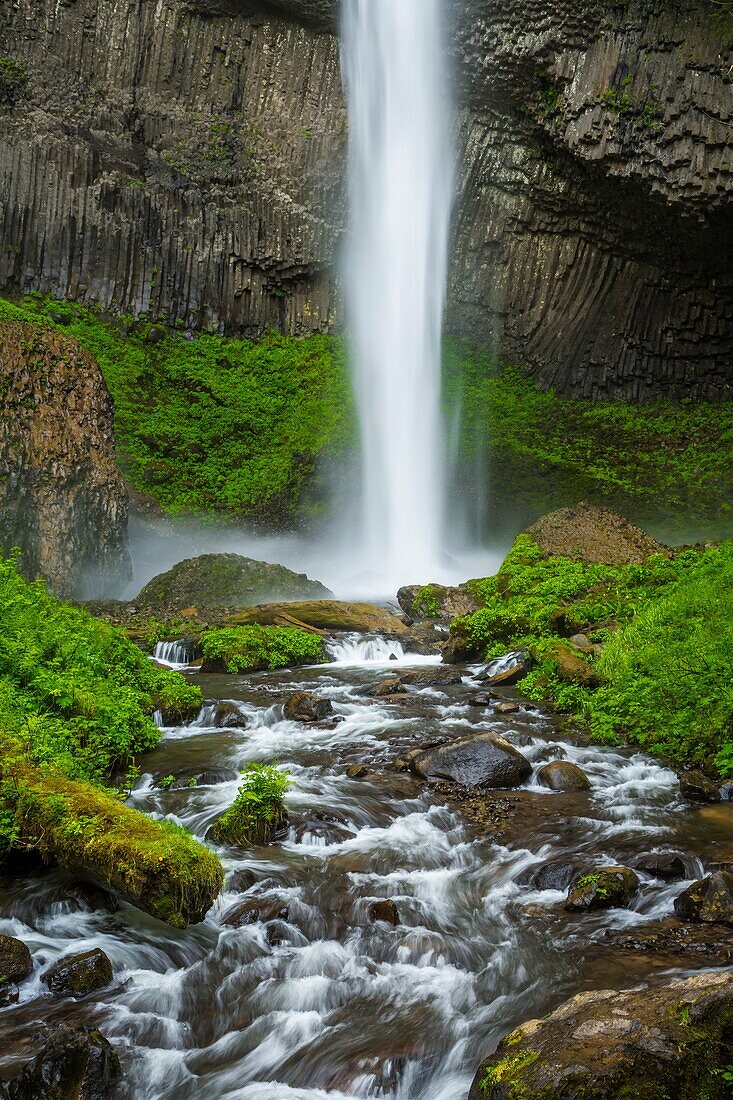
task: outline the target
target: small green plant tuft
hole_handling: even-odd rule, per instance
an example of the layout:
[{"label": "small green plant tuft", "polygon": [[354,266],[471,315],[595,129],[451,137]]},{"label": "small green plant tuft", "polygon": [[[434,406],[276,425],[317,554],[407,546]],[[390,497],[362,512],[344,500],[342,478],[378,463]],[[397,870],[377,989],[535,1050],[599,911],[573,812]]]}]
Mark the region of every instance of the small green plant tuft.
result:
[{"label": "small green plant tuft", "polygon": [[290,784],[290,776],[273,765],[251,764],[244,773],[237,796],[233,804],[218,820],[212,828],[212,835],[215,840],[238,846],[248,846],[267,843],[275,831],[286,819],[284,795]]}]

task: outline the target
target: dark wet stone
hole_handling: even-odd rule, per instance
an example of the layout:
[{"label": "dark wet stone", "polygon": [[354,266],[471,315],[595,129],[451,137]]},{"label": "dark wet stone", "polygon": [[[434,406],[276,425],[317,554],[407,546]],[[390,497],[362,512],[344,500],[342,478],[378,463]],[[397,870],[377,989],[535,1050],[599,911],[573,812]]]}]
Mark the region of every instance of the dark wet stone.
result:
[{"label": "dark wet stone", "polygon": [[356,779],[361,778],[369,774],[369,769],[366,765],[360,764],[352,765],[347,768],[346,775],[350,778]]},{"label": "dark wet stone", "polygon": [[300,691],[289,696],[284,705],[284,717],[289,720],[307,723],[320,722],[333,716],[333,708],[330,701],[312,693]]},{"label": "dark wet stone", "polygon": [[455,670],[445,666],[436,666],[400,674],[399,679],[404,687],[448,686],[460,684],[462,680],[461,674]]},{"label": "dark wet stone", "polygon": [[580,865],[575,862],[551,861],[546,863],[527,868],[516,877],[515,881],[518,885],[529,886],[537,890],[567,890],[570,886],[579,876],[581,872]]},{"label": "dark wet stone", "polygon": [[561,791],[568,792],[589,790],[591,785],[587,775],[579,766],[567,760],[555,760],[544,765],[539,769],[537,774],[539,782],[544,786],[554,791]]},{"label": "dark wet stone", "polygon": [[648,853],[635,860],[633,865],[635,869],[640,870],[657,878],[667,881],[673,881],[685,878],[686,872],[684,860],[677,852],[662,852],[660,853]]},{"label": "dark wet stone", "polygon": [[97,948],[80,954],[65,956],[42,974],[42,979],[54,995],[80,997],[102,988],[110,983],[113,977],[113,966],[106,954]]},{"label": "dark wet stone", "polygon": [[400,921],[399,913],[396,904],[390,899],[384,899],[375,902],[370,905],[368,911],[369,919],[373,922],[383,922],[391,924],[395,926],[399,925]]},{"label": "dark wet stone", "polygon": [[653,955],[676,956],[709,966],[731,966],[733,962],[733,929],[719,924],[713,925],[684,923],[674,917],[629,929],[609,929],[604,934],[602,943],[621,950]]},{"label": "dark wet stone", "polygon": [[571,912],[584,912],[593,910],[615,908],[626,908],[639,885],[639,878],[631,868],[619,866],[597,868],[580,878],[570,889],[564,908]]},{"label": "dark wet stone", "polygon": [[248,724],[248,719],[233,702],[223,702],[218,705],[215,713],[214,724],[217,728],[233,729],[238,728],[245,728]]},{"label": "dark wet stone", "polygon": [[327,815],[316,814],[311,817],[296,824],[294,830],[296,842],[300,842],[306,837],[323,839],[330,844],[339,843],[348,838],[351,834],[342,823]]},{"label": "dark wet stone", "polygon": [[287,921],[289,917],[289,911],[282,899],[257,897],[246,899],[235,906],[224,916],[223,923],[230,927],[239,928],[258,923],[265,923],[275,920]]},{"label": "dark wet stone", "polygon": [[689,801],[700,803],[716,803],[722,800],[720,792],[716,785],[699,770],[691,770],[680,774],[679,778],[681,794]]},{"label": "dark wet stone", "polygon": [[117,912],[120,907],[118,900],[110,893],[102,888],[88,883],[81,882],[72,886],[69,891],[69,898],[81,908],[91,912],[104,911],[111,913]]},{"label": "dark wet stone", "polygon": [[401,679],[397,676],[388,678],[367,690],[365,694],[372,697],[381,698],[403,693],[403,687]]},{"label": "dark wet stone", "polygon": [[675,913],[682,919],[696,922],[725,924],[733,927],[733,874],[726,871],[717,871],[687,888],[674,902]]},{"label": "dark wet stone", "polygon": [[82,1029],[61,1025],[50,1034],[41,1050],[6,1087],[5,1096],[8,1100],[109,1100],[114,1091],[114,1084],[120,1073],[119,1059],[110,1044],[99,1031]]},{"label": "dark wet stone", "polygon": [[248,869],[241,869],[232,873],[226,880],[224,888],[225,892],[236,893],[243,893],[250,889],[258,881],[254,873]]},{"label": "dark wet stone", "polygon": [[469,697],[468,702],[470,706],[479,707],[488,707],[493,705],[495,701],[502,698],[498,693],[490,691],[484,691],[475,694]]},{"label": "dark wet stone", "polygon": [[0,974],[0,1008],[9,1006],[9,1005],[18,1003],[20,995],[20,991],[14,982],[2,982],[2,977]]},{"label": "dark wet stone", "polygon": [[518,703],[509,701],[498,703],[495,708],[495,713],[498,715],[506,715],[518,713],[521,708]]},{"label": "dark wet stone", "polygon": [[200,786],[213,786],[234,781],[239,778],[240,773],[234,768],[221,767],[198,771],[193,769],[180,772],[169,788],[174,790],[187,789]]},{"label": "dark wet stone", "polygon": [[531,774],[531,766],[524,756],[508,742],[493,734],[484,734],[477,737],[459,740],[422,753],[412,762],[412,769],[422,778],[447,779],[466,787],[512,788],[521,785]]},{"label": "dark wet stone", "polygon": [[0,935],[0,988],[5,984],[20,982],[31,974],[33,967],[32,956],[27,946],[21,940],[5,935]]},{"label": "dark wet stone", "polygon": [[499,686],[506,687],[516,685],[528,674],[532,667],[532,661],[528,652],[523,650],[510,653],[503,657],[489,663],[482,674],[482,678],[491,686]]}]

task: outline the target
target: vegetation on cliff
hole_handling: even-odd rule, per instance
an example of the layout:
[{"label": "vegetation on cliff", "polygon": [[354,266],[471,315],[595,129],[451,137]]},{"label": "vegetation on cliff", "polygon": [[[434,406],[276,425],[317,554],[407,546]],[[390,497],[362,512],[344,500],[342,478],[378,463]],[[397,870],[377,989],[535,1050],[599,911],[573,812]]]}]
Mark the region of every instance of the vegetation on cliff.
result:
[{"label": "vegetation on cliff", "polygon": [[152,748],[161,737],[152,717],[154,707],[182,717],[200,707],[201,692],[179,675],[157,668],[118,630],[48,595],[41,583],[28,583],[18,575],[15,560],[0,561],[0,607],[4,627],[0,639],[0,744],[3,761],[0,783],[0,856],[12,848],[35,850],[44,858],[88,873],[160,918],[179,925],[199,919],[214,899],[222,877],[218,861],[186,832],[170,824],[156,822],[120,804],[118,792],[105,788],[112,772],[131,768],[137,755]]},{"label": "vegetation on cliff", "polygon": [[[511,648],[529,648],[537,665],[522,682],[522,691],[537,701],[550,701],[585,725],[596,739],[608,742],[628,741],[680,764],[716,765],[723,774],[733,774],[733,643],[731,639],[729,594],[733,580],[733,543],[650,558],[642,565],[609,566],[546,556],[530,537],[521,535],[496,576],[474,583],[473,590],[484,605],[479,611],[454,621],[451,628],[453,641],[464,653],[491,659]],[[583,632],[590,645],[574,646],[568,639]]]}]

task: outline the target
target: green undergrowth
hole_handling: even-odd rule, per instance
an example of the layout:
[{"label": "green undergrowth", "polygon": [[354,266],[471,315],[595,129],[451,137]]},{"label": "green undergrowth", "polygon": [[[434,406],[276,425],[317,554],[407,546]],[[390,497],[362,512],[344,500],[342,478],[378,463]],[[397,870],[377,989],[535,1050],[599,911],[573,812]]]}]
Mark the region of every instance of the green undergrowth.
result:
[{"label": "green undergrowth", "polygon": [[[455,620],[450,632],[466,654],[489,659],[515,647],[529,648],[537,665],[522,682],[522,691],[534,700],[551,702],[586,726],[595,738],[608,743],[630,742],[677,764],[716,765],[723,775],[733,775],[733,644],[731,592],[733,584],[733,543],[676,553],[673,557],[653,556],[644,565],[606,566],[544,556],[530,537],[521,535],[496,576],[474,583],[474,591],[485,607],[471,615]],[[594,645],[589,654],[574,648],[566,640],[575,633],[585,633]]]},{"label": "green undergrowth", "polygon": [[18,575],[16,559],[0,560],[0,718],[0,859],[11,848],[30,849],[79,873],[88,873],[165,921],[182,925],[201,918],[217,892],[222,872],[217,860],[184,830],[172,824],[155,821],[120,803],[119,792],[106,788],[112,772],[130,770],[139,754],[153,748],[161,737],[151,715],[155,707],[179,719],[200,708],[202,693],[178,674],[157,668],[120,630],[92,618],[85,610],[60,602],[48,594],[41,582],[29,583]]},{"label": "green undergrowth", "polygon": [[542,391],[516,367],[506,365],[458,340],[446,343],[445,369],[448,404],[462,421],[463,461],[473,470],[490,468],[485,492],[492,517],[509,516],[514,524],[525,525],[544,512],[585,499],[612,506],[644,526],[652,523],[667,541],[679,542],[702,537],[726,537],[733,518],[733,402],[711,402],[693,399],[662,400],[646,404],[564,398],[551,391]]},{"label": "green undergrowth", "polygon": [[289,775],[273,765],[252,764],[242,774],[242,781],[235,801],[213,826],[212,835],[218,840],[239,846],[267,843],[273,832],[286,818],[284,795],[290,784]]},{"label": "green undergrowth", "polygon": [[313,482],[315,465],[328,454],[338,453],[354,437],[353,418],[341,345],[326,336],[317,335],[301,339],[272,334],[257,342],[203,333],[188,340],[184,334],[147,323],[106,319],[93,310],[32,295],[17,304],[0,299],[0,319],[22,320],[61,328],[94,354],[113,396],[118,454],[124,474],[138,491],[152,496],[170,513],[227,513],[280,521],[292,514]]},{"label": "green undergrowth", "polygon": [[274,669],[322,662],[325,658],[324,644],[322,636],[292,627],[262,626],[254,624],[206,631],[200,638],[205,661],[221,662],[227,672],[234,673],[256,670]]}]

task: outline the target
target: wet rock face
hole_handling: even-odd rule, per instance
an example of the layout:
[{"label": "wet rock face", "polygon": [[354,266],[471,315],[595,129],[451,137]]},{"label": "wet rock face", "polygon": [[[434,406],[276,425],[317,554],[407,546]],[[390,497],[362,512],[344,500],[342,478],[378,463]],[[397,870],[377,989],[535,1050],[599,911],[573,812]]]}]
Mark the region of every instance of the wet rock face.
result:
[{"label": "wet rock face", "polygon": [[[171,320],[260,334],[270,328],[302,334],[331,328],[338,315],[331,266],[343,225],[343,171],[346,131],[336,35],[336,0],[163,0],[155,9],[132,2],[26,0],[10,8],[0,23],[0,54],[18,58],[28,73],[27,90],[0,128],[0,193],[12,197],[0,219],[0,236],[12,246],[0,254],[0,286],[47,291],[137,313],[148,310]],[[608,5],[572,0],[453,0],[454,54],[461,85],[460,180],[448,315],[452,329],[495,346],[506,360],[527,364],[541,381],[581,395],[643,397],[670,391],[726,395],[733,342],[733,275],[727,262],[731,242],[730,47],[728,27],[705,0]]]},{"label": "wet rock face", "polygon": [[3,384],[0,394],[0,547],[6,554],[16,545],[22,548],[21,569],[27,576],[44,578],[55,593],[62,596],[97,595],[119,585],[132,575],[127,546],[128,495],[116,464],[112,424],[112,402],[98,366],[89,353],[64,333],[40,331],[29,325],[5,322],[0,323],[0,374]]},{"label": "wet rock face", "polygon": [[556,760],[542,766],[538,771],[538,779],[543,786],[555,791],[585,791],[590,789],[591,785],[587,775],[579,766],[564,760]]},{"label": "wet rock face", "polygon": [[702,803],[716,803],[721,801],[721,795],[719,790],[713,782],[700,771],[695,769],[690,771],[684,772],[680,775],[680,790],[682,795],[691,802]]},{"label": "wet rock face", "polygon": [[305,723],[314,723],[322,721],[333,716],[334,711],[330,700],[322,698],[312,693],[301,691],[292,694],[284,704],[283,712],[286,719]]},{"label": "wet rock face", "polygon": [[505,1100],[509,1097],[535,1097],[544,1100],[565,1100],[585,1096],[598,1100],[614,1100],[627,1095],[659,1100],[666,1096],[695,1099],[704,1093],[712,1100],[724,1100],[727,1087],[720,1076],[733,1057],[729,1026],[733,1002],[733,973],[705,973],[645,990],[605,991],[578,994],[542,1020],[530,1021],[506,1038],[477,1072],[468,1100]]},{"label": "wet rock face", "polygon": [[571,912],[586,912],[592,910],[627,907],[639,884],[638,876],[629,867],[617,866],[598,868],[579,879],[570,889],[564,908]]},{"label": "wet rock face", "polygon": [[[29,976],[33,968],[32,958],[29,949],[22,941],[10,936],[0,935],[0,998],[7,988],[15,985]],[[17,999],[13,993],[12,999]]]},{"label": "wet rock face", "polygon": [[84,1030],[62,1025],[53,1031],[38,1054],[5,1089],[3,1096],[8,1100],[108,1100],[114,1093],[114,1084],[120,1073],[119,1059],[107,1040],[96,1030]]},{"label": "wet rock face", "polygon": [[508,742],[494,734],[485,734],[474,738],[460,740],[422,753],[412,761],[412,768],[420,777],[432,779],[447,779],[466,787],[510,788],[519,786],[531,775],[532,769],[525,757]]},{"label": "wet rock face", "polygon": [[112,981],[113,971],[110,960],[102,950],[97,948],[81,954],[65,956],[43,973],[42,979],[52,992],[58,996],[83,996],[107,985]]}]

